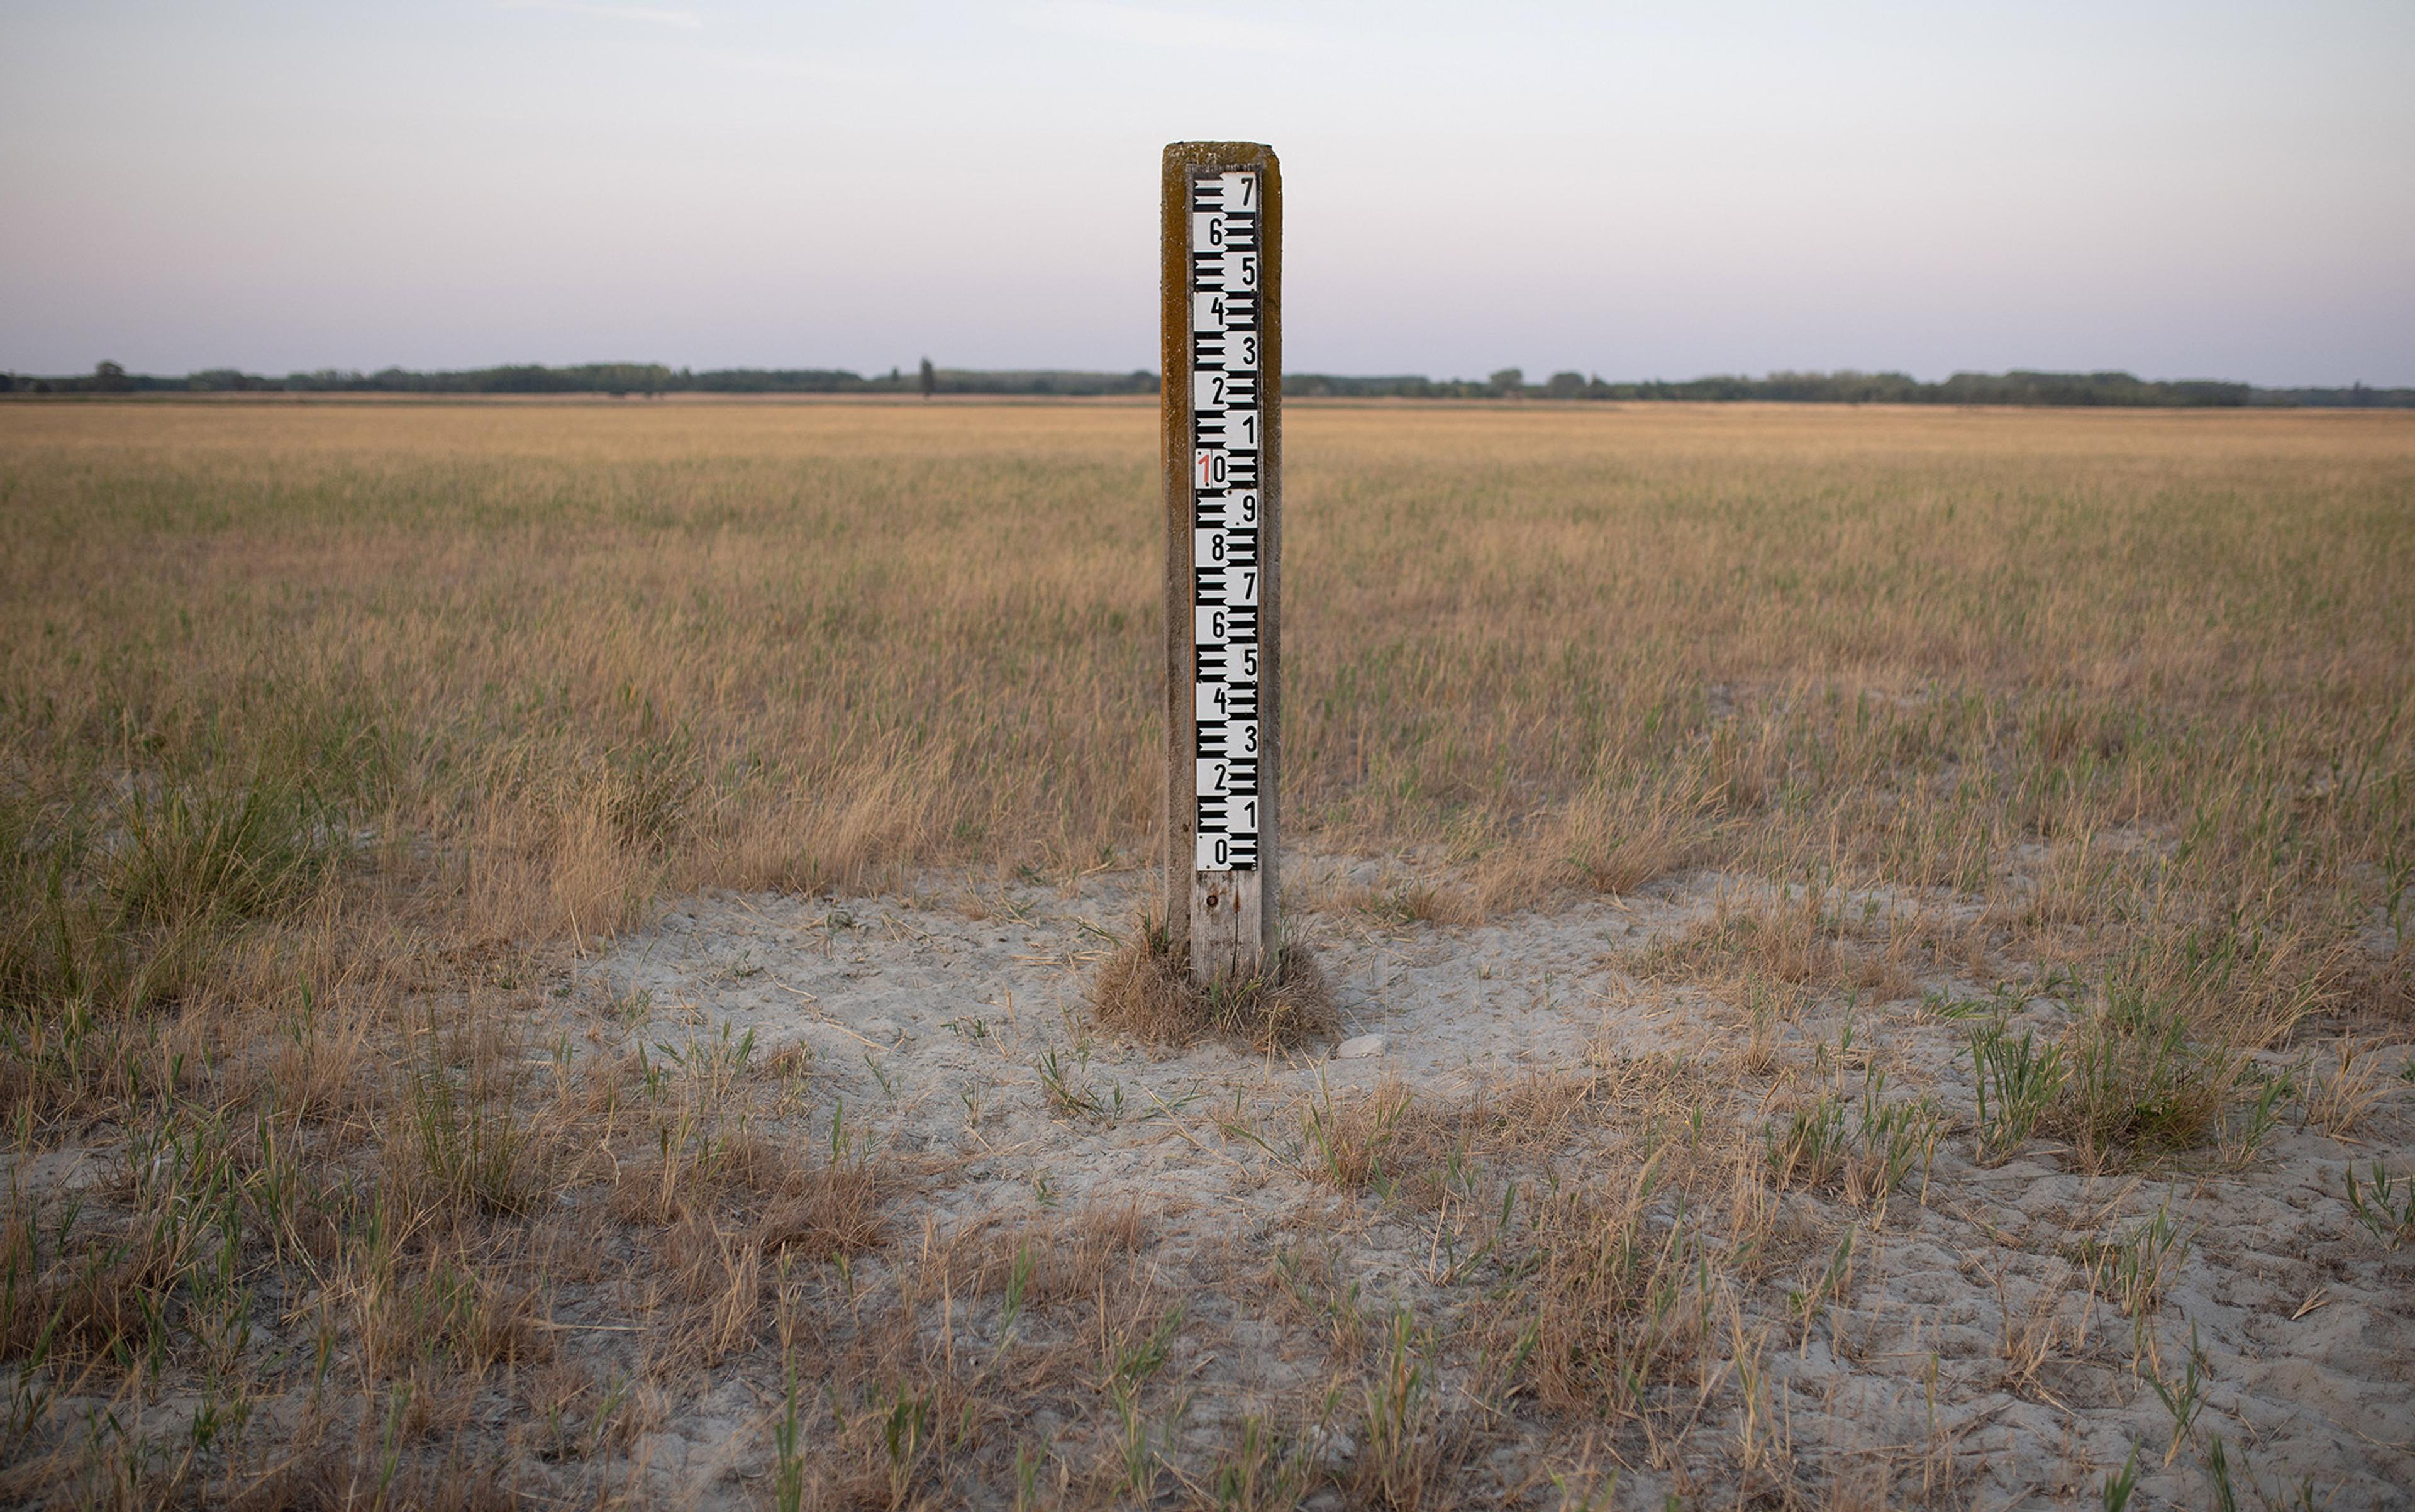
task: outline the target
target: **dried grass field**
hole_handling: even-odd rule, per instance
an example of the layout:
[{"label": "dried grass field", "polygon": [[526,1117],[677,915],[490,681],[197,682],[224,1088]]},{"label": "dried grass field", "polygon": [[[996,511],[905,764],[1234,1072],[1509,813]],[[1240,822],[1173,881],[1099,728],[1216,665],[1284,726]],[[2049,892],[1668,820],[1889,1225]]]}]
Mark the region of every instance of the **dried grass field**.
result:
[{"label": "dried grass field", "polygon": [[[1127,405],[19,403],[0,416],[0,1502],[62,1505],[1012,1507],[2408,1506],[2415,1457],[2415,416],[2382,412],[1920,411],[1818,407],[1294,406],[1287,415],[1287,921],[1332,987],[1332,1035],[1180,1042],[1093,997],[1139,933],[1161,789],[1155,410]],[[1372,1032],[1380,1056],[1328,1060],[1336,1037]]]}]

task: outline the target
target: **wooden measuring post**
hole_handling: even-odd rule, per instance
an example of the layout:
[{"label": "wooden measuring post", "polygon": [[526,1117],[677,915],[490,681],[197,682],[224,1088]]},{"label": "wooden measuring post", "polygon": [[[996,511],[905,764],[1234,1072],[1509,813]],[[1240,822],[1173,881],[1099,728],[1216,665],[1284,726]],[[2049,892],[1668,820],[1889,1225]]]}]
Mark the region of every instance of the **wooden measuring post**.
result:
[{"label": "wooden measuring post", "polygon": [[1191,142],[1165,148],[1162,185],[1162,414],[1165,477],[1168,756],[1165,921],[1178,951],[1187,947],[1194,982],[1244,981],[1268,977],[1276,960],[1280,625],[1281,179],[1276,155],[1262,143]]}]

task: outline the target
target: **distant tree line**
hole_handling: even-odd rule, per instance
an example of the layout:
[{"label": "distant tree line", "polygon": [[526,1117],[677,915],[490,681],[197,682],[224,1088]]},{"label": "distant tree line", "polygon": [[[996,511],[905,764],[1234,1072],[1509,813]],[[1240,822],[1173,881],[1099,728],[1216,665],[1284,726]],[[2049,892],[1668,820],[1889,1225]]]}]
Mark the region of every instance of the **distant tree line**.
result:
[{"label": "distant tree line", "polygon": [[1107,373],[1067,370],[973,371],[932,367],[926,361],[919,372],[866,376],[842,369],[674,369],[660,364],[604,363],[557,367],[522,364],[470,370],[424,372],[390,367],[373,372],[324,369],[277,378],[213,368],[179,378],[130,374],[115,362],[103,362],[90,374],[58,378],[0,373],[0,391],[57,394],[206,392],[381,393],[455,395],[603,394],[617,397],[656,397],[668,393],[759,394],[909,393],[1078,396],[1157,393],[1159,380],[1153,372]]},{"label": "distant tree line", "polygon": [[[1899,373],[1773,373],[1762,378],[1715,376],[1685,381],[1607,382],[1598,376],[1566,370],[1531,384],[1519,368],[1504,368],[1482,380],[1286,374],[1283,386],[1289,397],[1449,399],[1662,400],[2049,406],[2415,408],[2415,388],[2263,388],[2229,382],[2142,380],[2127,372],[1958,374],[1938,383]],[[869,376],[841,369],[674,369],[660,364],[602,363],[559,367],[521,365],[457,371],[418,372],[391,367],[375,372],[323,370],[270,378],[220,367],[174,378],[130,374],[115,362],[100,362],[91,375],[47,377],[0,373],[0,392],[75,394],[202,392],[392,393],[481,395],[599,394],[653,398],[670,393],[746,394],[888,394],[1086,397],[1155,394],[1160,379],[1147,369],[1115,373],[1065,370],[970,370],[936,367],[925,358],[912,374],[900,368]]]},{"label": "distant tree line", "polygon": [[1348,377],[1312,374],[1285,375],[1284,389],[1290,397],[1729,401],[2105,407],[2243,407],[2415,408],[2415,388],[2378,389],[2370,387],[2269,389],[2230,382],[2143,380],[2121,371],[2077,374],[2018,370],[2002,374],[1958,373],[1942,382],[1925,382],[1902,373],[1773,373],[1765,377],[1715,376],[1685,381],[1607,382],[1597,375],[1564,370],[1538,383],[1527,383],[1521,369],[1507,367],[1482,380],[1432,380],[1421,376]]}]

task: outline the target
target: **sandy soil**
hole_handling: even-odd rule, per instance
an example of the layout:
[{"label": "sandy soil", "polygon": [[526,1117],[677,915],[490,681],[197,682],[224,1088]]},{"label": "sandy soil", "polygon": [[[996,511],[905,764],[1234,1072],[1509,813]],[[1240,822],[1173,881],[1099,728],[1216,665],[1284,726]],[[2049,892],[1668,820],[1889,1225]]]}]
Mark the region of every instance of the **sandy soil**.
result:
[{"label": "sandy soil", "polygon": [[[1457,1104],[1541,1072],[1591,1087],[1592,1112],[1490,1156],[1506,1179],[1571,1180],[1665,1127],[1635,1086],[1676,1077],[1741,1151],[1823,1078],[1861,1090],[1882,1069],[1888,1098],[1931,1095],[1945,1117],[1924,1188],[1916,1175],[1882,1208],[1800,1188],[1771,1192],[1767,1252],[1727,1277],[1718,1369],[1637,1422],[1603,1424],[1522,1398],[1457,1437],[1451,1483],[1472,1500],[1550,1505],[1616,1471],[1615,1505],[1936,1502],[1992,1508],[2098,1501],[2104,1482],[2137,1450],[2139,1505],[2215,1505],[2214,1441],[2241,1505],[2415,1505],[2415,1244],[2392,1251],[2349,1211],[2342,1174],[2415,1155],[2415,1086],[2398,1073],[2415,1044],[2375,1042],[2378,1093],[2342,1137],[2321,1131],[2298,1102],[2249,1159],[2211,1152],[2097,1175],[2046,1139],[1997,1164],[1974,1163],[1969,1024],[1942,1006],[1995,985],[1930,976],[1915,996],[1875,1005],[1813,1004],[1756,1053],[1732,993],[1635,975],[1636,952],[1706,918],[1729,880],[1701,872],[1664,880],[1634,897],[1461,927],[1388,921],[1342,901],[1382,880],[1372,865],[1315,857],[1295,868],[1293,928],[1319,952],[1350,1036],[1381,1035],[1377,1056],[1118,1044],[1088,1025],[1084,982],[1132,921],[1146,880],[1131,874],[981,891],[936,878],[915,896],[841,900],[729,894],[690,899],[580,968],[594,1019],[659,1047],[751,1034],[757,1058],[801,1043],[814,1066],[792,1138],[843,1120],[918,1175],[892,1200],[892,1252],[973,1227],[1135,1203],[1150,1216],[1149,1265],[1188,1301],[1170,1370],[1188,1394],[1165,1428],[1173,1460],[1206,1464],[1245,1413],[1313,1413],[1335,1347],[1268,1282],[1277,1256],[1327,1255],[1330,1283],[1373,1317],[1399,1302],[1436,1326],[1517,1302],[1517,1278],[1454,1276],[1448,1209],[1314,1179],[1300,1113],[1403,1087],[1420,1102]],[[772,1448],[759,1358],[670,1411],[641,1446],[651,1483],[671,1500],[707,1505],[759,1502]],[[2093,1244],[2117,1242],[2164,1212],[2175,1233],[2158,1310],[2133,1320],[2088,1280]],[[1107,1430],[1040,1407],[1029,1426],[1072,1463]],[[1299,1440],[1338,1465],[1358,1453],[1349,1403]],[[2155,1378],[2184,1387],[2193,1362],[2203,1404],[2180,1443]],[[2057,1033],[2071,1010],[2046,998],[2017,1003],[2013,1025]],[[2335,1052],[2321,1039],[2265,1057],[2319,1073]],[[1852,1246],[1824,1310],[1796,1298],[1834,1265],[1848,1233]],[[1041,1071],[1052,1065],[1088,1112],[1052,1096]],[[1458,1355],[1444,1373],[1464,1389],[1474,1368]]]}]

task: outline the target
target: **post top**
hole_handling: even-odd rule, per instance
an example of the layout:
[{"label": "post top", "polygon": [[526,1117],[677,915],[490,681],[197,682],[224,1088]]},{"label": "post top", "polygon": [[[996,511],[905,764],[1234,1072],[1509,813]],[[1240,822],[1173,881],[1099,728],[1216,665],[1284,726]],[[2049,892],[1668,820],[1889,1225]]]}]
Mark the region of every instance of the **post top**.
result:
[{"label": "post top", "polygon": [[1170,143],[1164,149],[1164,163],[1169,170],[1184,167],[1227,165],[1262,165],[1271,168],[1277,165],[1277,155],[1269,145],[1258,142],[1185,142]]}]

